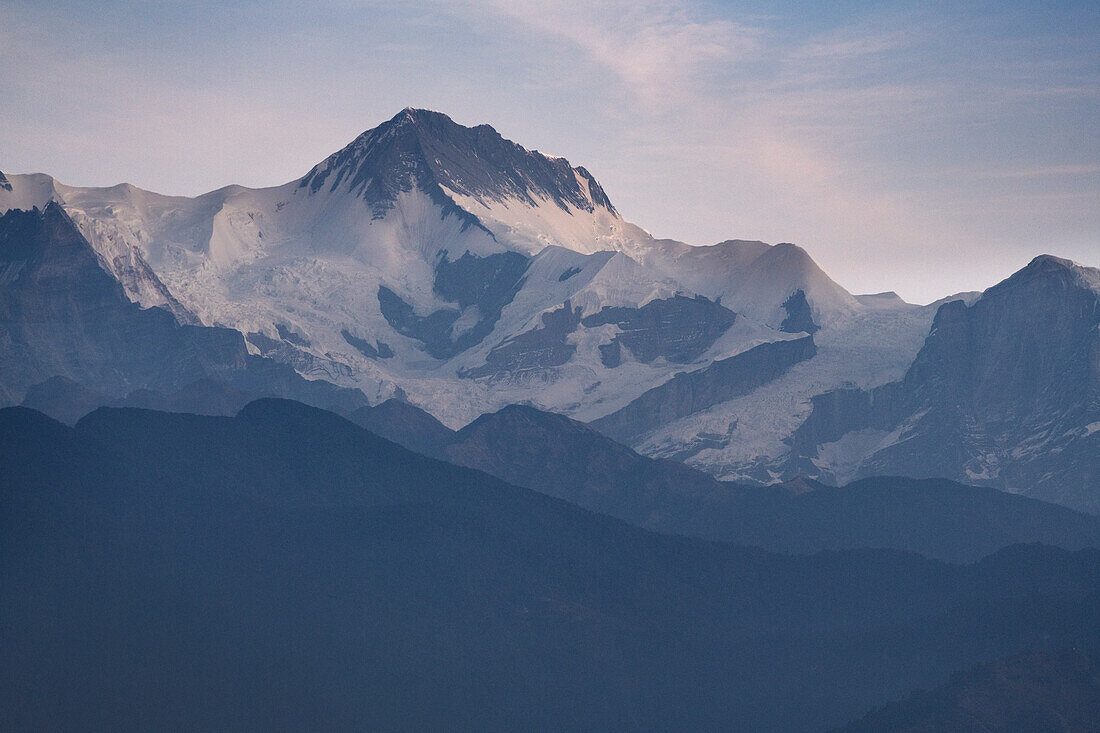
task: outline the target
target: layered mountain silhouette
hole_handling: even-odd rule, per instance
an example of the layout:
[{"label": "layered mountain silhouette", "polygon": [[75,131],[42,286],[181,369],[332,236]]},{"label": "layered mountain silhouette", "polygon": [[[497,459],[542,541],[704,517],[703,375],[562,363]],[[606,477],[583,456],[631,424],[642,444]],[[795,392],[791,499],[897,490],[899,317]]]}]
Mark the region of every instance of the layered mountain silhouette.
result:
[{"label": "layered mountain silhouette", "polygon": [[1100,643],[1100,270],[1044,254],[994,287],[917,307],[891,294],[854,295],[835,283],[800,246],[732,239],[703,247],[654,237],[625,219],[589,170],[509,141],[488,125],[465,126],[438,112],[405,108],[294,180],[263,190],[232,185],[194,198],[165,196],[130,186],[74,188],[43,174],[0,174],[0,730],[540,729],[555,730],[1086,730],[1096,715],[1096,653]]},{"label": "layered mountain silhouette", "polygon": [[27,408],[0,409],[0,490],[4,592],[0,594],[0,723],[5,729],[296,728],[697,728],[803,730],[839,725],[916,687],[931,686],[955,670],[1026,650],[1097,644],[1100,625],[1100,555],[1031,545],[1007,548],[973,565],[948,565],[897,551],[863,550],[795,557],[649,533],[474,471],[416,455],[327,412],[287,401],[253,402],[232,419],[101,407],[70,428]]},{"label": "layered mountain silhouette", "polygon": [[784,485],[762,488],[720,481],[676,461],[648,458],[567,417],[523,406],[511,406],[483,416],[456,432],[448,429],[425,412],[397,399],[378,406],[361,408],[349,417],[357,424],[417,452],[488,473],[506,481],[651,530],[798,553],[866,547],[906,550],[949,561],[974,561],[1010,544],[1040,542],[1070,549],[1100,546],[1100,518],[1002,491],[941,480],[872,477],[838,487],[800,479]]}]

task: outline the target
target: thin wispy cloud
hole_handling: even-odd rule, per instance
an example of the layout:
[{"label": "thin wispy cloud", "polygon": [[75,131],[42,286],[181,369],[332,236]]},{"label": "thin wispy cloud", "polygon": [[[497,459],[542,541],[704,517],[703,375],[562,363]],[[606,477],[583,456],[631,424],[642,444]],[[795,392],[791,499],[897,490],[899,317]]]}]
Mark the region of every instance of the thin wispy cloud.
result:
[{"label": "thin wispy cloud", "polygon": [[746,58],[758,51],[763,33],[761,29],[726,19],[705,16],[690,4],[665,0],[610,0],[580,4],[563,0],[469,0],[458,5],[466,11],[492,12],[562,39],[573,45],[577,51],[606,68],[642,103],[662,109],[692,101],[692,95],[705,91],[707,80],[719,70]]},{"label": "thin wispy cloud", "polygon": [[1042,178],[1062,176],[1089,176],[1100,175],[1100,164],[1067,164],[1063,165],[1015,170],[1008,170],[987,172],[978,174],[990,178]]},{"label": "thin wispy cloud", "polygon": [[912,42],[912,36],[906,33],[896,32],[885,34],[866,36],[846,37],[810,42],[796,49],[792,56],[819,62],[825,60],[843,60],[862,59],[872,55],[896,51]]},{"label": "thin wispy cloud", "polygon": [[[1091,174],[1093,164],[1026,166],[990,174],[978,173],[1004,157],[1063,156],[1075,143],[1061,129],[1043,146],[1036,145],[1028,126],[1041,129],[1051,121],[1027,106],[1029,97],[1058,97],[1071,104],[1087,103],[1100,85],[1088,89],[1050,83],[1062,73],[1089,74],[1088,62],[1064,57],[1075,47],[1071,39],[1064,49],[965,17],[946,17],[921,6],[861,14],[844,25],[806,34],[792,42],[774,23],[729,24],[654,2],[634,16],[617,3],[598,4],[585,13],[568,15],[560,6],[508,6],[490,2],[486,6],[545,31],[563,36],[621,80],[625,97],[633,97],[639,127],[668,130],[663,113],[675,109],[677,139],[665,151],[717,172],[731,193],[727,217],[751,229],[741,235],[799,239],[852,286],[873,282],[876,262],[884,251],[914,268],[958,248],[960,240],[973,237],[973,224],[957,211],[960,194],[978,208],[983,194],[998,203],[1011,194],[1017,205],[1014,219],[1030,216],[1058,238],[1043,207],[1049,201],[1088,201],[1091,191],[985,192],[973,187],[974,178],[1066,179]],[[935,189],[921,183],[930,166],[944,169]],[[1015,259],[989,258],[1002,273],[1028,256],[1022,252]],[[1073,227],[1096,216],[1081,210]],[[960,158],[968,161],[967,169],[950,173]],[[930,300],[936,293],[928,289],[918,299]]]}]

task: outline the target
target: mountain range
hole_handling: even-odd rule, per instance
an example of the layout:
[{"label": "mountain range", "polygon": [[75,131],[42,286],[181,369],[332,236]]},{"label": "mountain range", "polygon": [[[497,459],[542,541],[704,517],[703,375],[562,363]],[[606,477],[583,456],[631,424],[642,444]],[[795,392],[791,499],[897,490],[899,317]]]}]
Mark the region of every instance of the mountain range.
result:
[{"label": "mountain range", "polygon": [[1100,270],[1043,253],[1000,284],[920,306],[889,293],[849,294],[796,245],[734,240],[700,246],[655,237],[625,219],[591,171],[507,140],[486,124],[467,128],[439,112],[406,108],[292,181],[270,188],[227,187],[196,197],[163,196],[130,185],[80,189],[43,174],[0,174],[0,730],[540,729],[691,730],[1089,730],[1096,713],[1100,602]]},{"label": "mountain range", "polygon": [[[71,422],[96,404],[130,404],[230,415],[256,396],[287,396],[346,412],[395,397],[422,407],[453,430],[513,403],[577,418],[648,456],[675,459],[722,480],[767,485],[804,477],[834,485],[882,474],[945,479],[1020,493],[1094,512],[1100,511],[1100,271],[1045,255],[984,293],[958,294],[924,307],[906,303],[891,293],[853,296],[832,280],[797,245],[731,240],[703,247],[655,237],[625,220],[590,171],[508,141],[487,125],[463,127],[441,113],[410,108],[363,134],[296,180],[265,190],[231,186],[193,198],[163,196],[128,185],[78,189],[42,174],[6,175],[0,189],[5,269],[1,400],[41,407]],[[107,291],[129,318],[158,319],[186,339],[203,338],[175,375],[156,363],[172,351],[106,346],[92,322],[69,316],[95,307]],[[40,311],[27,253],[35,246],[68,263],[50,276],[70,301]],[[271,374],[256,379],[220,373],[228,359]],[[112,364],[79,364],[97,351]]]},{"label": "mountain range", "polygon": [[1031,544],[1006,547],[974,563],[958,566],[891,549],[853,549],[798,556],[650,532],[472,470],[412,453],[332,413],[285,400],[258,400],[233,417],[196,416],[129,408],[99,408],[70,427],[24,407],[0,408],[0,725],[4,730],[295,729],[624,729],[821,730],[843,724],[918,687],[937,685],[952,672],[1029,649],[1094,648],[1100,641],[1100,553]]},{"label": "mountain range", "polygon": [[951,562],[972,562],[1012,544],[1039,542],[1069,549],[1100,547],[1100,517],[989,488],[969,486],[946,480],[877,476],[834,487],[804,478],[766,487],[724,482],[680,462],[643,456],[576,420],[524,406],[510,406],[480,417],[458,431],[449,430],[427,413],[397,399],[358,409],[348,417],[356,424],[419,453],[486,472],[505,481],[653,531],[731,542],[790,554],[868,547],[904,550]]}]

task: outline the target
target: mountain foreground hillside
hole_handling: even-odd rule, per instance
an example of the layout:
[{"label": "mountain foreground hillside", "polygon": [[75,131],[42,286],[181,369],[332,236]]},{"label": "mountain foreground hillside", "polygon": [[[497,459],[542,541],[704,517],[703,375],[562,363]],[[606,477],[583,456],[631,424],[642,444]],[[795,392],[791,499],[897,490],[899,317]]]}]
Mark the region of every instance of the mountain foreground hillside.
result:
[{"label": "mountain foreground hillside", "polygon": [[1025,650],[1100,643],[1100,555],[1032,545],[1010,547],[972,565],[949,565],[894,551],[862,550],[797,557],[652,534],[486,476],[411,453],[338,417],[300,404],[268,400],[252,403],[233,419],[103,407],[69,428],[25,407],[0,410],[1,595],[0,715],[4,729],[315,728],[708,728],[785,731],[829,728],[961,668]]},{"label": "mountain foreground hillside", "polygon": [[1034,733],[1088,733],[1094,730],[1100,717],[1100,663],[1095,655],[1076,648],[1050,652],[1029,652],[996,661],[951,677],[950,681],[934,690],[917,692],[902,701],[889,704],[840,729],[835,733],[900,733],[904,731],[954,731],[958,733],[997,733],[1015,731]]},{"label": "mountain foreground hillside", "polygon": [[989,488],[969,486],[946,480],[875,476],[835,487],[804,479],[765,488],[722,482],[679,462],[645,457],[574,420],[523,406],[511,406],[481,417],[458,431],[450,431],[424,411],[395,399],[378,406],[361,408],[348,416],[352,421],[414,451],[487,472],[503,480],[654,531],[732,542],[791,554],[868,547],[904,550],[947,561],[975,561],[1011,544],[1039,542],[1069,549],[1100,547],[1100,517]]}]

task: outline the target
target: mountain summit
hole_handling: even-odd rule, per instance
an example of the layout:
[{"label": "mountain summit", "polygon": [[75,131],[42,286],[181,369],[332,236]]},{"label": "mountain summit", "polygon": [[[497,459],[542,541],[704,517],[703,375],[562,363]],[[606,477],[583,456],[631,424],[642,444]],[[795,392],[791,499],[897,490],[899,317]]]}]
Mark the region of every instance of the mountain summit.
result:
[{"label": "mountain summit", "polygon": [[449,213],[467,214],[455,204],[454,197],[467,197],[486,207],[515,200],[533,208],[549,200],[569,214],[571,209],[593,213],[597,207],[616,213],[600,184],[583,168],[573,168],[565,158],[549,157],[505,139],[491,126],[482,124],[472,128],[459,125],[443,113],[408,107],[386,122],[362,134],[351,143],[313,168],[298,184],[316,194],[326,185],[331,193],[342,188],[364,198],[372,207],[375,218],[380,219],[395,205],[398,195],[418,187]]}]

